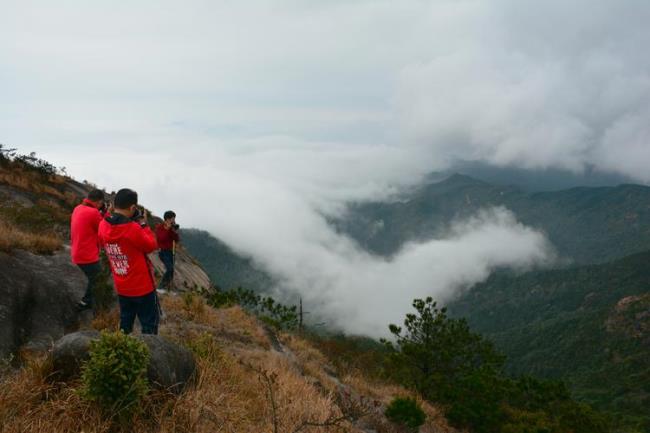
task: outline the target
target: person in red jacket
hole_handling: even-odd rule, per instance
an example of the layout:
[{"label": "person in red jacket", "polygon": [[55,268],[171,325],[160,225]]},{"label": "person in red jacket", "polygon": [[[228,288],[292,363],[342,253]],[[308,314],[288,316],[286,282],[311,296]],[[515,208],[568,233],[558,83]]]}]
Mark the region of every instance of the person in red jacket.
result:
[{"label": "person in red jacket", "polygon": [[120,329],[127,334],[132,332],[135,318],[139,319],[143,334],[157,334],[159,321],[159,307],[154,282],[153,267],[147,255],[158,248],[156,238],[152,230],[147,226],[147,211],[141,213],[137,207],[138,197],[137,193],[129,189],[122,189],[116,193],[114,201],[114,210],[111,216],[101,221],[99,228],[99,239],[109,260],[115,288],[118,295],[120,311]]},{"label": "person in red jacket", "polygon": [[166,270],[158,286],[158,290],[168,290],[173,282],[175,261],[175,243],[179,242],[178,226],[175,221],[176,213],[170,210],[165,212],[163,216],[164,222],[156,225],[155,232],[160,250],[158,254],[161,261],[164,265]]},{"label": "person in red jacket", "polygon": [[83,272],[87,278],[87,285],[85,293],[77,305],[79,311],[94,307],[95,296],[94,292],[101,270],[99,259],[98,227],[102,218],[101,212],[104,208],[104,195],[103,191],[96,189],[89,192],[87,196],[80,205],[76,206],[72,213],[70,230],[71,236],[71,259]]}]

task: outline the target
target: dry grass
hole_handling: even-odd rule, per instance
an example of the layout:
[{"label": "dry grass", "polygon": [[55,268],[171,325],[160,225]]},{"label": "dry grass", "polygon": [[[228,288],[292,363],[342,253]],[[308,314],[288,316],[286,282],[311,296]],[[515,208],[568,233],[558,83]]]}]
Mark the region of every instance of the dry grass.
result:
[{"label": "dry grass", "polygon": [[35,233],[31,233],[21,230],[14,226],[0,220],[0,251],[9,252],[15,249],[23,249],[38,254],[51,254],[63,247],[63,240],[57,235],[49,233],[43,234]]},{"label": "dry grass", "polygon": [[32,171],[14,168],[9,170],[5,169],[0,169],[0,182],[19,189],[37,194],[45,194],[63,200],[66,198],[64,194],[55,188],[46,183],[60,184],[65,184],[65,178],[58,175],[51,176],[46,180],[38,173]]},{"label": "dry grass", "polygon": [[0,385],[0,432],[5,433],[32,432],[67,432],[80,431],[85,425],[93,427],[88,431],[103,432],[109,432],[110,422],[101,418],[101,414],[81,399],[75,391],[75,387],[61,387],[48,381],[50,366],[48,357],[42,356],[29,362],[21,370],[3,378]]},{"label": "dry grass", "polygon": [[94,318],[91,323],[91,328],[99,331],[106,330],[115,331],[119,329],[119,309],[116,307],[112,309],[107,311],[106,310],[97,312]]},{"label": "dry grass", "polygon": [[[333,377],[325,357],[310,344],[294,335],[281,335],[282,342],[288,350],[286,354],[269,350],[268,338],[258,321],[239,308],[215,309],[204,304],[200,299],[164,296],[163,305],[166,312],[163,328],[165,334],[188,347],[195,353],[198,367],[197,380],[178,396],[158,391],[150,393],[141,404],[141,410],[128,424],[121,424],[102,412],[99,408],[79,397],[79,381],[53,384],[48,379],[51,369],[46,357],[41,356],[27,362],[24,368],[0,380],[0,433],[36,432],[137,433],[171,432],[202,433],[224,432],[241,433],[309,433],[338,432],[361,433],[360,424],[379,433],[401,433],[400,429],[385,420],[380,404],[387,404],[396,396],[412,395],[401,387],[368,382],[361,376],[346,376],[339,384]],[[447,426],[436,408],[422,401],[423,408],[428,415],[427,423],[420,431],[424,433],[455,431]],[[116,329],[119,314],[115,309],[98,315],[91,325],[96,329]],[[360,407],[364,415],[357,426],[342,418]],[[333,423],[328,426],[307,426],[309,424]],[[359,401],[373,403],[354,405]],[[341,392],[344,387],[351,391]]]},{"label": "dry grass", "polygon": [[199,296],[193,296],[189,303],[187,298],[166,295],[161,297],[161,303],[166,316],[161,332],[171,337],[178,336],[182,337],[187,328],[198,328],[209,329],[213,335],[234,343],[238,342],[251,345],[256,345],[266,349],[270,347],[268,338],[256,319],[247,313],[239,306],[222,309],[215,309],[205,304],[205,300]]},{"label": "dry grass", "polygon": [[[426,421],[419,431],[422,433],[445,433],[457,432],[457,430],[449,426],[442,410],[423,399],[418,395],[400,386],[396,385],[370,381],[359,374],[345,376],[342,380],[343,383],[349,386],[357,392],[369,398],[377,400],[385,407],[396,397],[411,397],[416,399],[421,406],[427,417]],[[385,421],[376,419],[373,427],[380,431],[384,430],[391,431]]]},{"label": "dry grass", "polygon": [[303,374],[313,378],[328,391],[333,392],[337,390],[338,385],[332,377],[333,369],[329,364],[327,359],[321,352],[316,349],[308,342],[294,335],[288,334],[282,334],[281,339],[282,343],[290,350],[295,359],[296,363],[301,369]]},{"label": "dry grass", "polygon": [[[215,344],[198,358],[199,376],[196,384],[178,397],[161,393],[151,393],[142,404],[142,412],[125,426],[113,421],[93,405],[81,399],[77,391],[80,383],[48,384],[45,358],[4,379],[0,387],[0,424],[2,433],[33,432],[125,432],[191,432],[202,433],[223,432],[254,433],[274,431],[274,417],[279,432],[290,433],[306,421],[321,422],[339,414],[339,410],[331,397],[323,395],[311,384],[281,355],[261,350],[242,351],[237,356],[221,350]],[[274,413],[269,394],[269,387],[262,375],[273,376],[271,388],[276,408]],[[338,431],[334,428],[317,427],[302,431],[315,432]],[[349,432],[358,431],[348,427]]]},{"label": "dry grass", "polygon": [[[292,432],[305,421],[323,421],[338,410],[331,398],[321,395],[317,389],[309,383],[281,356],[273,352],[253,351],[243,351],[236,355],[220,351],[217,357],[204,357],[199,360],[201,374],[196,387],[182,395],[174,406],[174,415],[165,419],[161,426],[161,431],[212,432],[216,431],[233,432],[274,432],[273,406],[269,397],[269,387],[263,376],[274,377],[271,387],[276,408],[276,421],[279,432]],[[311,432],[329,431],[323,428],[313,428]]]}]

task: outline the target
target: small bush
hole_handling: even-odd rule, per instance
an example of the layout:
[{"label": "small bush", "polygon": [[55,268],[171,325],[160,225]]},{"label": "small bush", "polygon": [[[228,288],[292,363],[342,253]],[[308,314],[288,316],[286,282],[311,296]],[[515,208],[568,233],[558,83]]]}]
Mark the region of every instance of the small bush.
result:
[{"label": "small bush", "polygon": [[415,399],[407,397],[395,397],[386,409],[385,414],[388,419],[394,423],[403,425],[416,432],[420,426],[424,424],[426,417],[424,412],[416,401]]},{"label": "small bush", "polygon": [[137,404],[148,391],[148,384],[146,378],[146,374],[149,357],[149,351],[145,344],[121,332],[102,332],[100,339],[92,342],[90,348],[90,357],[83,367],[82,378],[83,387],[80,394],[88,400],[96,402],[105,409],[114,414],[124,415],[133,413],[138,406]]}]

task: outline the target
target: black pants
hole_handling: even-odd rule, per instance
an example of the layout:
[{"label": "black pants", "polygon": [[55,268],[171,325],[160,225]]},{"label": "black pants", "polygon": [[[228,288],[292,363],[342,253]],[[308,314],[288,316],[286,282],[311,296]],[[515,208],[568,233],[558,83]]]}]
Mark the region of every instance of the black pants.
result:
[{"label": "black pants", "polygon": [[101,271],[101,267],[99,261],[94,263],[86,264],[78,264],[78,266],[84,273],[88,280],[86,290],[84,296],[82,297],[82,301],[87,304],[94,307],[95,301],[95,288]]},{"label": "black pants", "polygon": [[132,332],[135,319],[137,316],[141,325],[142,334],[157,334],[159,322],[159,308],[157,296],[155,290],[148,294],[135,297],[119,296],[120,316],[120,329],[127,334]]},{"label": "black pants", "polygon": [[175,258],[172,250],[160,250],[158,254],[160,259],[165,267],[165,272],[159,284],[159,289],[168,289],[173,281],[174,275],[174,262]]}]

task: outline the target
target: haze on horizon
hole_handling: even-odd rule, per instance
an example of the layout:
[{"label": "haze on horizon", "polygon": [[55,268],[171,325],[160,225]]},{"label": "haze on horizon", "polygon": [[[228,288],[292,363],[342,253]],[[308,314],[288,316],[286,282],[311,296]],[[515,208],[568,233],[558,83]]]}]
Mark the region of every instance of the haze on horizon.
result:
[{"label": "haze on horizon", "polygon": [[[500,266],[527,267],[548,264],[554,251],[542,235],[516,223],[516,216],[504,209],[488,209],[469,221],[458,221],[442,239],[410,245],[390,260],[371,256],[331,229],[323,216],[340,213],[349,200],[381,199],[421,181],[427,174],[468,163],[499,169],[580,174],[589,173],[645,183],[650,182],[650,57],[642,55],[650,40],[650,4],[640,0],[623,2],[596,0],[525,2],[513,0],[365,1],[336,2],[292,1],[208,2],[141,1],[136,4],[71,1],[62,2],[4,1],[0,27],[0,141],[67,167],[70,174],[114,190],[127,185],[139,191],[143,202],[158,211],[175,208],[183,225],[205,228],[282,280],[282,284],[320,306],[333,323],[349,331],[381,335],[387,323],[399,321],[413,297],[432,295],[444,301]],[[508,251],[496,247],[503,238],[508,239]]]}]

